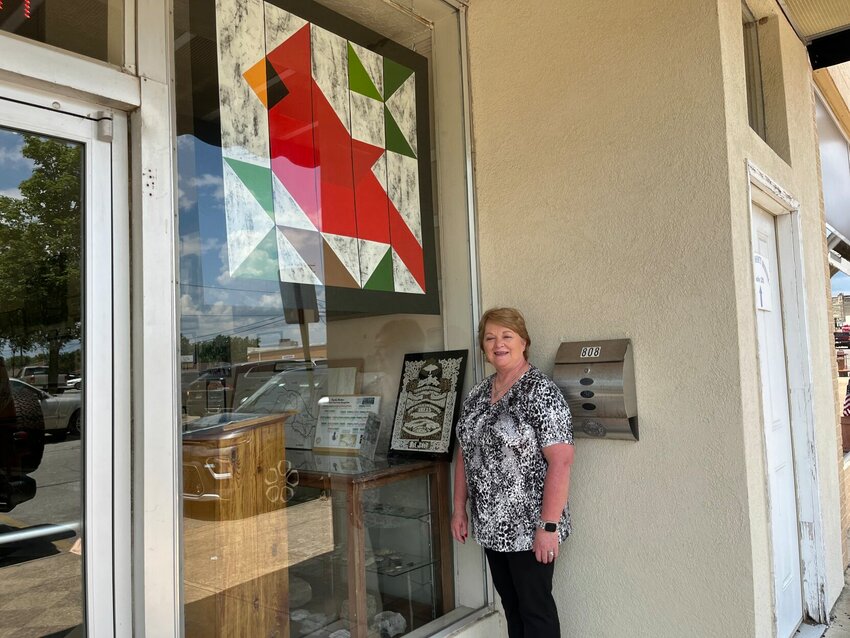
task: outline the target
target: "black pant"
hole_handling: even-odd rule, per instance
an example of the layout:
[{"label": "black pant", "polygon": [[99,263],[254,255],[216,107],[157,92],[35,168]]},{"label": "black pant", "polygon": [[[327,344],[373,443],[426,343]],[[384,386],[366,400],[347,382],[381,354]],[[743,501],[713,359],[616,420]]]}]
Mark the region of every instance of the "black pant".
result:
[{"label": "black pant", "polygon": [[552,596],[552,584],[554,563],[544,564],[537,561],[532,551],[514,552],[501,552],[485,549],[494,585],[501,598],[507,621],[509,638],[560,638],[560,627],[556,605]]}]

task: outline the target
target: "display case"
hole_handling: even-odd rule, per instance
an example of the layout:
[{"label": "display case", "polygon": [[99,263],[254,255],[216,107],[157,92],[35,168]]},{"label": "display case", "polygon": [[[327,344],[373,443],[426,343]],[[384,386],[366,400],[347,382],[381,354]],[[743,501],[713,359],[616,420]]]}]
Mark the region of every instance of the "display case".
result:
[{"label": "display case", "polygon": [[392,459],[329,455],[285,448],[284,414],[247,417],[229,414],[191,422],[183,436],[184,582],[187,637],[233,637],[251,635],[285,638],[357,638],[402,636],[453,609],[454,603],[451,545],[449,534],[448,464],[426,460]]},{"label": "display case", "polygon": [[[289,516],[291,523],[296,525],[299,502],[305,504],[315,499],[327,501],[333,536],[331,550],[290,564],[290,600],[300,597],[304,604],[290,607],[290,635],[294,638],[360,638],[404,635],[452,609],[454,605],[451,547],[449,532],[448,464],[428,461],[408,460],[379,460],[303,453],[290,455],[290,460],[299,473],[299,482]],[[309,589],[310,599],[300,593]],[[290,546],[296,541],[291,535]]]}]

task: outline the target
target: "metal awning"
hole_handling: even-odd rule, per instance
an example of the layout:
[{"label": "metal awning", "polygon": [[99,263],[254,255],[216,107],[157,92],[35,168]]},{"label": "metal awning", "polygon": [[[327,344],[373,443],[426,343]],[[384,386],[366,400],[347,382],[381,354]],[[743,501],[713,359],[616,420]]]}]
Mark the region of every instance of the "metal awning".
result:
[{"label": "metal awning", "polygon": [[834,65],[850,60],[850,0],[777,0],[800,39],[807,44],[812,65],[816,69]]}]

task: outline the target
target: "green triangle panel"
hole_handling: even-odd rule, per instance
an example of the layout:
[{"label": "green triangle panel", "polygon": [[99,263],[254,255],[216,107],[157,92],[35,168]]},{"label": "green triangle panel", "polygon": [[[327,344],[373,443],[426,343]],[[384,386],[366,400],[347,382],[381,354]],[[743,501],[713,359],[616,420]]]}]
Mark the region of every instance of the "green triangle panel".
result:
[{"label": "green triangle panel", "polygon": [[279,277],[279,264],[276,231],[273,227],[270,232],[264,237],[253,251],[247,257],[232,276],[238,278],[256,279],[277,281]]},{"label": "green triangle panel", "polygon": [[386,253],[363,288],[369,290],[394,291],[393,275],[392,248],[389,248]]},{"label": "green triangle panel", "polygon": [[384,100],[386,100],[397,91],[400,86],[413,74],[413,70],[406,67],[384,57],[384,91],[385,95]]},{"label": "green triangle panel", "polygon": [[374,84],[368,73],[350,43],[348,43],[348,52],[349,84],[351,90],[355,92],[380,101],[384,101]]},{"label": "green triangle panel", "polygon": [[271,169],[229,158],[224,158],[228,164],[252,194],[261,206],[272,219],[275,220],[273,197]]},{"label": "green triangle panel", "polygon": [[385,137],[386,149],[412,158],[416,158],[415,154],[399,127],[388,108],[385,105]]}]

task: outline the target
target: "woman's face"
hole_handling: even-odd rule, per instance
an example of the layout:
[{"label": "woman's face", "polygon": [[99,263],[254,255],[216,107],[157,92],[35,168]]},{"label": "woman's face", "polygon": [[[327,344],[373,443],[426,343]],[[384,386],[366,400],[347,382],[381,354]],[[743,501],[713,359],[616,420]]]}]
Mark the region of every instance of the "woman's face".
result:
[{"label": "woman's face", "polygon": [[528,343],[512,330],[492,322],[486,322],[483,343],[485,355],[489,363],[495,367],[497,371],[505,371],[510,370],[525,362],[524,352]]}]

